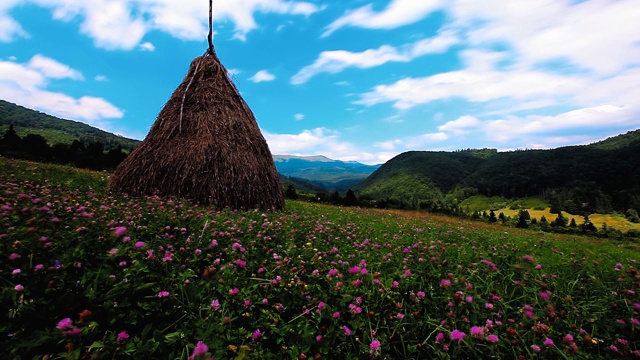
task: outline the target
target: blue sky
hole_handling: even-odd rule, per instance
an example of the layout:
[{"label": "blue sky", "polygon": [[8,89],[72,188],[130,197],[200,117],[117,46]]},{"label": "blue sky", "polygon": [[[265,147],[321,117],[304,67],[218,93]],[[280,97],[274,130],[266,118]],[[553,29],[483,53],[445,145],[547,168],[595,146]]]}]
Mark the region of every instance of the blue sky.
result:
[{"label": "blue sky", "polygon": [[[376,164],[408,150],[452,150],[487,147],[501,150],[546,148],[589,143],[640,128],[640,5],[637,0],[356,0],[350,1],[214,0],[214,42],[218,55],[253,111],[273,154],[317,155]],[[54,115],[83,122],[129,137],[143,139],[161,108],[184,77],[191,61],[207,49],[208,0],[2,0],[0,7],[0,98]]]}]

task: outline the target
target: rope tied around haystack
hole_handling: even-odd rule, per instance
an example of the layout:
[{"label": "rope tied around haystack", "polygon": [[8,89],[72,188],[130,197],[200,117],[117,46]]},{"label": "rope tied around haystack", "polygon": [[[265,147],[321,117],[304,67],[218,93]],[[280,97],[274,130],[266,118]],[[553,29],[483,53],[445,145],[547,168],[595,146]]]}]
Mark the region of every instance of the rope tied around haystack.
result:
[{"label": "rope tied around haystack", "polygon": [[209,0],[209,24],[208,43],[209,47],[207,52],[212,55],[215,51],[214,50],[212,38],[213,37],[213,33],[212,29],[213,25],[213,20],[212,1],[214,0]]},{"label": "rope tied around haystack", "polygon": [[198,62],[194,70],[193,75],[188,83],[182,96],[180,109],[179,122],[179,132],[181,134],[184,105],[187,93],[191,85],[205,56],[215,55],[215,52],[212,39],[213,35],[213,17],[212,4],[213,0],[209,0],[209,24],[208,43],[208,47],[207,51],[203,55]]}]

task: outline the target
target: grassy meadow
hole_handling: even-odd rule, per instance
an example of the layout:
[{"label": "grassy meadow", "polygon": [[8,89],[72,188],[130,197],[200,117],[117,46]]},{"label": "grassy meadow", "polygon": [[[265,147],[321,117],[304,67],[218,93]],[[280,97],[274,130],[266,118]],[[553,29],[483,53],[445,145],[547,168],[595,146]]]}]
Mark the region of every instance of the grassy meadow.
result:
[{"label": "grassy meadow", "polygon": [[634,243],[525,230],[416,212],[345,208],[291,201],[282,212],[222,211],[196,206],[186,201],[155,197],[133,198],[105,192],[109,174],[0,158],[0,359],[410,359],[589,359],[634,358],[640,357],[640,303],[639,246]]}]

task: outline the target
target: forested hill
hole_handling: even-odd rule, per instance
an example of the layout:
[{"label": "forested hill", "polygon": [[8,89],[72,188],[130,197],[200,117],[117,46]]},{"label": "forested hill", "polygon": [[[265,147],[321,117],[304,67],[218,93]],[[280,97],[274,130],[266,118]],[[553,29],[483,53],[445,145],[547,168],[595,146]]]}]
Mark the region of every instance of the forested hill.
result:
[{"label": "forested hill", "polygon": [[619,149],[631,145],[635,142],[640,141],[640,130],[630,131],[625,134],[623,134],[605,139],[606,140],[601,141],[588,145],[588,147],[600,149],[605,150],[610,150]]},{"label": "forested hill", "polygon": [[565,147],[548,150],[529,150],[505,152],[487,151],[434,152],[422,151],[413,151],[401,154],[387,162],[364,181],[354,188],[359,195],[379,200],[386,199],[402,203],[404,206],[430,208],[453,205],[472,195],[500,196],[510,198],[540,196],[564,211],[599,212],[624,211],[629,208],[640,210],[640,155],[640,129],[590,145]]},{"label": "forested hill", "polygon": [[497,150],[485,150],[481,151],[438,152],[420,151],[411,151],[400,154],[384,164],[361,183],[354,187],[354,191],[361,195],[375,199],[394,199],[405,203],[410,207],[417,207],[419,203],[428,199],[437,199],[453,189],[459,184],[476,171],[486,158],[496,156]]},{"label": "forested hill", "polygon": [[107,149],[119,147],[125,150],[130,150],[140,141],[115,135],[80,122],[62,119],[14,104],[0,99],[0,134],[2,134],[8,129],[10,125],[13,125],[19,136],[23,137],[28,134],[35,134],[43,136],[48,142],[51,145],[58,143],[69,144],[76,140],[86,143],[100,142]]}]

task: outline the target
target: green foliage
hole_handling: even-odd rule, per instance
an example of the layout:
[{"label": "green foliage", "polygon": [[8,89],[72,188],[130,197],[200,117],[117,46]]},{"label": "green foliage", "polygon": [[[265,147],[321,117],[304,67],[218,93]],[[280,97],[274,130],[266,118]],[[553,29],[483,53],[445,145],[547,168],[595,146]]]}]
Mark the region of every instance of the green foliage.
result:
[{"label": "green foliage", "polygon": [[[491,210],[489,214],[489,216],[488,220],[490,223],[494,223],[498,221],[498,220],[493,210]],[[503,214],[501,213],[501,215],[505,215]]]},{"label": "green foliage", "polygon": [[510,209],[514,210],[521,209],[526,209],[543,210],[550,206],[546,203],[542,197],[533,196],[531,197],[523,198],[511,201],[508,205]]},{"label": "green foliage", "polygon": [[461,206],[468,207],[473,211],[477,211],[492,210],[496,211],[505,207],[507,203],[505,199],[500,197],[489,197],[482,195],[473,195],[465,199],[461,202]]},{"label": "green foliage", "polygon": [[521,228],[528,228],[529,226],[528,222],[526,221],[530,220],[530,215],[527,210],[520,210],[519,213],[517,222],[516,227]]},{"label": "green foliage", "polygon": [[637,211],[634,209],[630,208],[625,212],[625,216],[628,221],[635,223],[640,223],[640,218]]},{"label": "green foliage", "polygon": [[41,162],[51,162],[61,164],[71,164],[78,167],[96,170],[113,170],[125,159],[126,155],[120,147],[112,148],[106,154],[104,145],[99,142],[93,142],[86,145],[78,140],[74,140],[70,145],[58,143],[50,147],[47,141],[43,136],[35,134],[27,134],[23,139],[19,136],[11,124],[0,141],[0,155],[11,158],[24,159]]},{"label": "green foliage", "polygon": [[[583,232],[593,233],[597,232],[597,228],[595,226],[591,221],[588,214],[586,214],[580,227]],[[606,229],[606,224],[607,223],[603,224],[603,228]]]},{"label": "green foliage", "polygon": [[566,217],[561,213],[563,212],[559,212],[557,217],[552,224],[552,226],[559,227],[566,227],[568,223],[568,221]]},{"label": "green foliage", "polygon": [[358,200],[353,190],[349,189],[348,189],[342,202],[343,205],[348,206],[357,206],[358,204]]},{"label": "green foliage", "polygon": [[295,187],[292,185],[288,185],[290,186],[287,186],[285,193],[286,198],[288,199],[292,199],[294,200],[298,198],[298,196]]},{"label": "green foliage", "polygon": [[416,174],[398,174],[382,182],[377,182],[370,185],[360,191],[359,195],[369,196],[376,199],[387,199],[385,198],[395,199],[405,204],[408,208],[417,209],[421,203],[424,204],[434,205],[443,199],[442,193],[434,184]]}]

